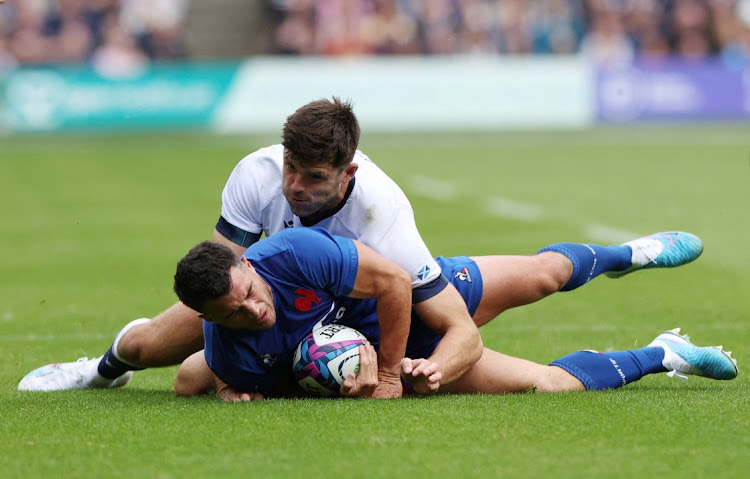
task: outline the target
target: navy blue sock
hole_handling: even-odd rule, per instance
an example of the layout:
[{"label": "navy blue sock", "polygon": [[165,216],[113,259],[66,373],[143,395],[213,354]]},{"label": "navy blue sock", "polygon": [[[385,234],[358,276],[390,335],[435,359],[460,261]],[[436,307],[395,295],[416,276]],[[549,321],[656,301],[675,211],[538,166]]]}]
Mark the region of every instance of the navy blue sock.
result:
[{"label": "navy blue sock", "polygon": [[98,371],[101,376],[110,379],[114,379],[124,374],[128,371],[135,371],[145,369],[139,367],[133,366],[120,360],[115,356],[111,346],[101,359],[101,360],[98,366]]},{"label": "navy blue sock", "polygon": [[642,349],[604,353],[588,350],[580,351],[570,354],[550,363],[550,365],[560,367],[581,381],[587,390],[596,390],[615,389],[637,380],[646,375],[666,371],[662,364],[665,352],[661,347],[647,347]]},{"label": "navy blue sock", "polygon": [[631,266],[632,251],[630,247],[618,245],[607,246],[573,243],[556,243],[540,249],[537,254],[548,251],[560,253],[571,259],[574,270],[571,277],[561,291],[568,291],[578,288],[602,273],[610,271],[621,271]]}]

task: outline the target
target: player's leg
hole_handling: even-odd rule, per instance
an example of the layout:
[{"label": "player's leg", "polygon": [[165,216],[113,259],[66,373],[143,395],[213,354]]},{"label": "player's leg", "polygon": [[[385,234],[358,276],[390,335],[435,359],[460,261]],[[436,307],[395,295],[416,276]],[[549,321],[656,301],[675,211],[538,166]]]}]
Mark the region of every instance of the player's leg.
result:
[{"label": "player's leg", "polygon": [[215,388],[215,376],[208,366],[202,349],[190,356],[180,365],[175,382],[175,392],[177,396],[189,397],[206,394]]},{"label": "player's leg", "polygon": [[178,364],[193,353],[202,349],[203,341],[202,321],[196,312],[179,302],[151,320],[143,318],[128,323],[118,334],[109,350],[101,357],[90,359],[85,358],[71,363],[57,363],[39,368],[29,373],[19,382],[18,389],[33,391],[52,391],[73,389],[104,388],[118,387],[127,383],[133,371],[151,367],[158,367]]},{"label": "player's leg", "polygon": [[558,367],[541,365],[524,359],[508,356],[485,347],[482,356],[467,372],[454,382],[440,387],[439,393],[477,393],[498,394],[519,393],[531,390],[547,393],[569,391],[581,391],[585,389],[581,381],[566,371]]},{"label": "player's leg", "polygon": [[677,267],[688,263],[698,258],[703,250],[702,242],[697,236],[684,232],[675,231],[657,233],[630,241],[620,245],[603,246],[594,244],[564,243],[556,243],[541,249],[537,254],[550,251],[566,255],[573,265],[573,272],[568,282],[563,286],[562,291],[569,291],[585,284],[601,274],[614,278],[618,278],[635,271],[643,269]]},{"label": "player's leg", "polygon": [[458,286],[476,280],[482,289],[481,300],[473,316],[476,326],[482,326],[507,309],[535,302],[557,291],[570,291],[584,285],[601,274],[613,277],[619,277],[640,269],[675,267],[688,263],[700,256],[703,248],[700,239],[691,234],[682,232],[657,233],[620,245],[603,246],[594,244],[566,243],[556,243],[543,248],[535,256],[485,256],[472,258],[479,268],[479,274],[471,276],[472,268],[466,267],[466,274],[454,273],[451,281]]},{"label": "player's leg", "polygon": [[699,347],[690,342],[688,337],[679,334],[679,328],[661,334],[647,346],[639,349],[604,353],[590,350],[579,351],[565,356],[545,366],[521,359],[507,356],[485,348],[482,358],[463,376],[456,381],[441,388],[440,392],[455,393],[485,393],[500,394],[526,391],[534,388],[538,392],[552,392],[615,389],[640,379],[646,375],[669,371],[669,375],[675,375],[687,379],[686,375],[696,375],[721,380],[729,380],[737,377],[738,371],[734,358],[720,347]]},{"label": "player's leg", "polygon": [[568,283],[574,271],[574,264],[565,254],[548,251],[531,256],[492,256],[436,258],[444,273],[462,296],[475,323],[478,327],[487,323],[505,310],[534,302],[558,291]]},{"label": "player's leg", "polygon": [[181,303],[177,303],[149,321],[134,326],[125,332],[119,340],[115,353],[119,360],[140,368],[161,367],[179,364],[192,354],[203,348],[203,323],[197,312]]},{"label": "player's leg", "polygon": [[669,376],[677,376],[686,380],[688,375],[695,375],[720,380],[729,380],[735,378],[738,373],[736,362],[731,356],[731,352],[725,352],[721,346],[699,347],[690,342],[687,335],[680,335],[678,328],[661,334],[647,346],[639,349],[613,352],[600,352],[589,350],[578,351],[550,363],[569,372],[577,378],[590,390],[614,389],[635,381],[646,375],[668,371]]},{"label": "player's leg", "polygon": [[[480,327],[508,309],[532,303],[558,291],[567,283],[573,273],[573,265],[569,259],[562,254],[554,252],[546,252],[531,256],[483,256],[470,258],[475,262],[481,276],[482,286],[481,300],[473,317],[475,324]],[[475,277],[472,281],[480,279]]]}]

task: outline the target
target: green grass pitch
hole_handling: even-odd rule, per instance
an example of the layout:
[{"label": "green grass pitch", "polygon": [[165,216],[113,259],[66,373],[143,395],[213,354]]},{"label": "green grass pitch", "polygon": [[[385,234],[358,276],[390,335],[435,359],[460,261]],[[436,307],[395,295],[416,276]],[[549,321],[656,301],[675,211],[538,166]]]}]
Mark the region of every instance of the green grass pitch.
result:
[{"label": "green grass pitch", "polygon": [[171,391],[175,367],[139,372],[125,389],[35,394],[16,391],[17,381],[28,371],[43,364],[103,354],[120,327],[133,318],[155,315],[176,301],[170,284],[176,262],[196,242],[208,238],[218,217],[222,185],[236,162],[249,152],[277,141],[276,135],[247,137],[188,134],[25,136],[0,138],[0,272],[0,476],[5,478],[380,477],[682,477],[744,477],[750,460],[750,416],[747,368],[750,360],[750,248],[750,129],[742,126],[696,126],[676,128],[601,129],[583,132],[533,132],[364,135],[360,147],[401,185],[413,203],[418,225],[433,255],[531,254],[549,242],[564,241],[611,243],[661,230],[684,229],[702,236],[706,249],[699,261],[677,270],[640,272],[618,280],[599,278],[583,288],[505,313],[481,330],[486,346],[543,363],[578,349],[624,349],[642,346],[663,330],[681,326],[699,345],[722,344],[739,360],[740,377],[727,383],[692,377],[688,383],[656,374],[615,392],[538,395],[429,397],[389,401],[335,400],[276,400],[247,404],[225,404],[214,397],[178,400]]}]

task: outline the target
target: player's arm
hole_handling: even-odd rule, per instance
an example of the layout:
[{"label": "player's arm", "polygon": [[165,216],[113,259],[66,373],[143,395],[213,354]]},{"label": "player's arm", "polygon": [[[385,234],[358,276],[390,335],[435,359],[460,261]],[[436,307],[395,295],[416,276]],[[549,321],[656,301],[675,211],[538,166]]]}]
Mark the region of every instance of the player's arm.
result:
[{"label": "player's arm", "polygon": [[[416,227],[411,209],[407,205],[396,210],[390,227],[377,243],[377,250],[387,255],[389,259],[400,265],[412,274],[413,299],[415,311],[427,326],[444,336],[429,361],[423,361],[413,369],[409,368],[409,373],[420,380],[431,379],[433,368],[442,375],[441,382],[446,383],[451,382],[459,377],[482,356],[483,348],[481,338],[463,299],[454,286],[441,278],[439,266],[431,255]],[[439,383],[433,381],[432,386],[439,387]]]},{"label": "player's arm", "polygon": [[[436,387],[428,388],[434,391],[439,385],[435,381],[446,384],[456,380],[481,358],[483,348],[483,344],[478,330],[467,310],[466,305],[459,293],[453,285],[449,284],[437,294],[413,306],[416,313],[428,327],[443,336],[432,355],[424,362],[414,367],[408,361],[405,361],[404,373],[408,374],[420,381],[431,383]],[[433,377],[438,372],[439,376]]]},{"label": "player's arm", "polygon": [[[250,244],[255,243],[257,239],[251,242],[246,246],[241,245],[234,242],[229,239],[216,229],[213,232],[211,241],[215,243],[224,245],[228,247],[234,251],[238,256],[242,256],[249,246]],[[258,233],[258,239],[260,236]]]},{"label": "player's arm", "polygon": [[371,249],[358,241],[354,241],[358,255],[358,267],[354,286],[349,296],[356,298],[375,298],[380,331],[380,344],[378,358],[378,385],[372,397],[399,397],[403,393],[400,379],[401,361],[405,354],[411,319],[411,280],[409,274],[399,266],[381,256]]}]

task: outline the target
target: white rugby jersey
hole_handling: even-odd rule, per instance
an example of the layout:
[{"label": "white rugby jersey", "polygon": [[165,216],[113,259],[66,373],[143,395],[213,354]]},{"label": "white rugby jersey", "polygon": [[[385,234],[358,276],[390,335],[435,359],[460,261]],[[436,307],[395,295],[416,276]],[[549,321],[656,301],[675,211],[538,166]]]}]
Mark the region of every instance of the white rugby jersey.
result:
[{"label": "white rugby jersey", "polygon": [[[441,269],[428,250],[417,229],[411,205],[402,190],[362,152],[356,151],[353,162],[358,165],[352,189],[342,208],[314,225],[325,229],[333,234],[360,241],[403,268],[411,275],[412,287],[416,288],[431,282],[440,276]],[[234,242],[248,246],[241,239],[246,233],[272,235],[288,227],[301,227],[300,218],[293,214],[282,191],[283,145],[277,144],[257,151],[247,156],[236,165],[223,190],[221,216],[228,225],[219,223],[217,230]],[[233,229],[227,234],[226,228]]]}]

